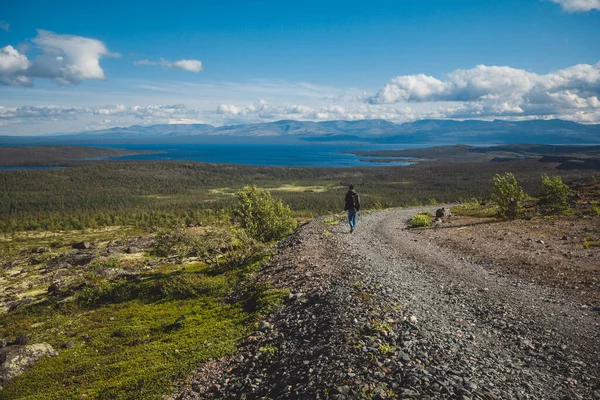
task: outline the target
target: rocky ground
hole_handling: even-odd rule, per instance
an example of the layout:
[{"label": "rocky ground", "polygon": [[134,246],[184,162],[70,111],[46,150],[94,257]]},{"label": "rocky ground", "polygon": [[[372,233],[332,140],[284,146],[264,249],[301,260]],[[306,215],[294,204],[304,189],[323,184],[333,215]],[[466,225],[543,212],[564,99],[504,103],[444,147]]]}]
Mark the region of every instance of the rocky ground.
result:
[{"label": "rocky ground", "polygon": [[[458,217],[431,229],[406,230],[406,221],[422,208],[384,211],[363,215],[356,232],[350,235],[346,225],[330,218],[317,218],[279,245],[279,252],[260,278],[292,291],[281,310],[258,326],[255,333],[244,341],[235,357],[211,361],[184,381],[170,398],[182,399],[203,398],[252,399],[270,398],[343,399],[365,398],[550,399],[600,399],[600,315],[598,305],[600,253],[597,247],[584,248],[577,233],[566,231],[567,223],[554,231],[546,230],[544,221],[474,225],[472,220]],[[574,229],[588,229],[576,221]]]}]

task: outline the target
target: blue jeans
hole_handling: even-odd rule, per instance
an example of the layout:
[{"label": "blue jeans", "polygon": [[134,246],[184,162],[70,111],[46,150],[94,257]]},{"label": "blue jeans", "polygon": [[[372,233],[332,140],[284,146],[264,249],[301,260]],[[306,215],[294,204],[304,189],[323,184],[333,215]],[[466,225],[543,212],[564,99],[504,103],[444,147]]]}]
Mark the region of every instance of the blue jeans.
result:
[{"label": "blue jeans", "polygon": [[356,209],[352,209],[348,210],[348,221],[351,228],[352,229],[354,229],[356,225],[356,217],[357,213]]}]

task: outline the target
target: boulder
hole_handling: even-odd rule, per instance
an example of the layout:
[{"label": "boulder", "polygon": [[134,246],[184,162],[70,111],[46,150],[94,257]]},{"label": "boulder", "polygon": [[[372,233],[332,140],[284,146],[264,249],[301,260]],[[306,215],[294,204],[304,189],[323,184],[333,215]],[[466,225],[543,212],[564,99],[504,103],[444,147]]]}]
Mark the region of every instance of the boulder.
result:
[{"label": "boulder", "polygon": [[445,207],[443,207],[441,208],[436,210],[436,218],[441,218],[439,219],[447,218],[451,216],[451,213],[449,209],[445,209]]},{"label": "boulder", "polygon": [[28,336],[24,334],[21,334],[17,335],[15,340],[14,343],[16,345],[26,345],[29,341],[30,340]]},{"label": "boulder", "polygon": [[25,370],[33,365],[43,357],[51,357],[58,356],[58,352],[48,343],[39,343],[28,345],[17,345],[5,347],[0,349],[0,389],[3,384],[25,372]]},{"label": "boulder", "polygon": [[132,275],[132,273],[120,268],[104,268],[98,271],[99,276],[109,279],[116,279],[114,278],[124,277]]},{"label": "boulder", "polygon": [[60,294],[61,290],[60,285],[58,282],[55,282],[51,284],[48,289],[48,293],[52,295],[56,295]]},{"label": "boulder", "polygon": [[72,248],[81,250],[90,249],[91,247],[90,243],[85,241],[80,241],[82,242],[77,242],[72,244]]}]

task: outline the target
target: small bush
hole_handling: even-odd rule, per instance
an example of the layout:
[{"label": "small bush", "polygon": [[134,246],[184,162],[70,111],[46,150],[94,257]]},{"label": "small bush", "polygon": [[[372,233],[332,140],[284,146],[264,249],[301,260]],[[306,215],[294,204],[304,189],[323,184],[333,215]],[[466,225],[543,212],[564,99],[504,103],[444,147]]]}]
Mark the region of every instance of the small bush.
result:
[{"label": "small bush", "polygon": [[206,293],[210,293],[211,295],[222,294],[227,290],[227,283],[224,277],[209,277],[198,275],[185,274],[185,275],[176,276],[170,279],[164,279],[156,282],[156,287],[162,296],[174,299],[184,299],[195,298]]},{"label": "small bush", "polygon": [[514,219],[518,217],[522,211],[523,203],[527,196],[517,181],[513,173],[505,173],[503,176],[498,174],[495,175],[493,179],[493,186],[492,199],[498,206],[498,213],[500,217],[507,219]]},{"label": "small bush", "polygon": [[545,174],[541,174],[541,181],[543,189],[539,204],[543,207],[547,207],[554,212],[558,212],[568,210],[569,206],[568,202],[571,195],[572,191],[568,185],[562,182],[562,178],[559,176],[554,176],[550,178]]},{"label": "small bush", "polygon": [[263,242],[268,242],[281,239],[292,233],[296,226],[296,221],[292,218],[290,208],[284,205],[280,200],[276,201],[272,198],[270,192],[253,187],[245,187],[242,191],[238,193],[238,202],[233,214],[239,221],[241,225],[248,233],[251,237]]},{"label": "small bush", "polygon": [[185,257],[195,255],[198,251],[199,241],[187,232],[184,226],[179,225],[175,227],[161,230],[157,233],[155,243],[150,253],[153,255],[160,257]]},{"label": "small bush", "polygon": [[416,215],[409,221],[409,225],[411,228],[422,227],[428,227],[433,225],[433,220],[430,214],[424,213],[420,213]]}]

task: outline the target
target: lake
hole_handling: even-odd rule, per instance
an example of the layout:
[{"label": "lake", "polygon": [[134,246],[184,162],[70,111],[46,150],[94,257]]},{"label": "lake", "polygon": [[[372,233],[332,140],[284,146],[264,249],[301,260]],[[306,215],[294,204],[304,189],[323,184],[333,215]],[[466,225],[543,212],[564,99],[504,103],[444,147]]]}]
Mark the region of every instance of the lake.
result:
[{"label": "lake", "polygon": [[183,144],[166,145],[162,144],[116,144],[114,145],[98,145],[98,147],[113,148],[119,148],[131,150],[147,150],[161,152],[160,154],[146,154],[101,158],[113,160],[169,160],[268,166],[302,166],[325,167],[368,167],[409,165],[409,162],[368,162],[362,160],[373,159],[378,157],[357,156],[348,152],[357,151],[431,147],[431,145],[416,144],[404,145],[336,145],[310,144]]}]

